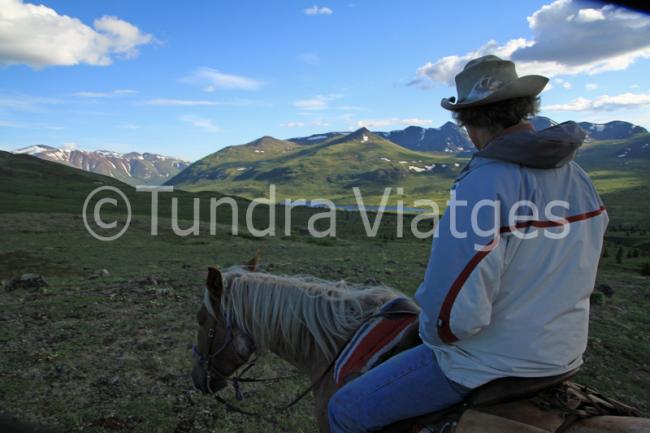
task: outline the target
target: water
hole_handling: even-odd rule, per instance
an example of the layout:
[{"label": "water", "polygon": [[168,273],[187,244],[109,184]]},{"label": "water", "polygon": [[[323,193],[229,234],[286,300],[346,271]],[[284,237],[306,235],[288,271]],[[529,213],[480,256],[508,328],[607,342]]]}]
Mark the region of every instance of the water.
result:
[{"label": "water", "polygon": [[[416,213],[431,212],[431,208],[423,208],[409,207],[403,206],[403,212],[410,213]],[[360,210],[358,205],[335,205],[336,209],[348,211],[359,212]],[[317,201],[308,201],[306,206],[314,208],[328,208],[328,206]],[[380,210],[380,206],[376,206],[366,205],[365,208],[366,212],[377,212]],[[383,208],[384,212],[398,212],[398,206],[386,206]]]}]

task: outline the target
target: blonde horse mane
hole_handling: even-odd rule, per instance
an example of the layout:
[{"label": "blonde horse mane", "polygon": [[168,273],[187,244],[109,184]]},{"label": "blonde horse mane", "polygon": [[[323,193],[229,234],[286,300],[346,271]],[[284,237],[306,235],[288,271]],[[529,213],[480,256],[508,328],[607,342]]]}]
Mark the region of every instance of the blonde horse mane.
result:
[{"label": "blonde horse mane", "polygon": [[360,325],[365,318],[378,311],[385,302],[401,295],[396,291],[384,286],[366,286],[351,284],[344,281],[328,281],[309,276],[283,276],[247,271],[240,267],[226,269],[224,276],[225,290],[221,300],[221,308],[228,319],[240,329],[252,336],[259,349],[282,348],[305,360],[314,359],[316,349],[329,362],[335,357],[340,347]]}]

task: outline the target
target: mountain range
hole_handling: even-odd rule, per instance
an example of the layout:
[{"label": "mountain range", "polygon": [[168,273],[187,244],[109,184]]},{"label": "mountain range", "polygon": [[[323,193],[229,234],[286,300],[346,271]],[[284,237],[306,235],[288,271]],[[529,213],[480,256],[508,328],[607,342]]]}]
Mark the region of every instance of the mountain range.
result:
[{"label": "mountain range", "polygon": [[[386,132],[374,131],[374,133],[405,148],[417,151],[455,153],[472,151],[474,147],[464,129],[452,122],[447,122],[438,128],[425,128],[417,126],[409,126],[402,130],[395,130]],[[587,133],[592,140],[601,140],[624,139],[639,133],[648,132],[643,128],[625,121],[614,121],[603,124],[587,122],[578,123]],[[303,137],[291,138],[287,140],[303,145],[313,145],[328,140],[337,135],[347,134],[352,131],[345,132],[330,132]],[[558,124],[546,116],[537,116],[530,120],[537,131]]]},{"label": "mountain range", "polygon": [[[276,199],[289,198],[327,198],[341,203],[350,202],[354,199],[351,188],[358,187],[376,203],[380,198],[385,187],[402,186],[412,198],[431,198],[432,191],[440,191],[440,199],[446,196],[448,187],[471,155],[473,148],[464,130],[449,122],[439,128],[409,127],[403,130],[386,132],[372,132],[365,128],[352,132],[332,132],[283,140],[267,136],[242,145],[230,146],[198,160],[165,184],[189,191],[216,191],[248,197],[267,197],[269,184],[275,184],[278,192]],[[644,128],[625,122],[614,121],[604,124],[580,123],[590,136],[577,157],[593,168],[618,168],[650,157],[650,135]],[[557,123],[542,116],[531,119],[537,129],[544,129]]]},{"label": "mountain range", "polygon": [[216,190],[220,189],[232,194],[248,197],[259,197],[269,195],[269,184],[275,184],[278,190],[278,198],[326,198],[341,202],[350,199],[352,187],[359,187],[366,196],[371,196],[375,201],[383,192],[385,187],[392,187],[398,184],[406,189],[428,183],[432,188],[437,184],[448,185],[461,169],[464,160],[450,153],[438,152],[417,152],[401,146],[365,128],[349,133],[338,133],[328,134],[326,139],[310,140],[281,140],[267,136],[243,145],[227,147],[194,163],[166,183],[188,191]]},{"label": "mountain range", "polygon": [[[424,128],[417,126],[409,126],[402,130],[395,130],[387,132],[378,131],[374,131],[375,134],[394,143],[411,150],[429,152],[442,152],[455,153],[464,151],[472,148],[472,145],[464,129],[451,122],[447,122],[439,128]],[[313,145],[321,143],[330,139],[335,136],[348,134],[353,131],[345,131],[343,132],[330,132],[303,137],[291,138],[287,140],[293,142],[303,145]]]},{"label": "mountain range", "polygon": [[187,167],[190,163],[176,158],[150,153],[142,153],[132,152],[124,154],[105,150],[90,151],[61,149],[54,147],[39,144],[16,150],[14,154],[28,154],[46,160],[61,163],[76,168],[90,172],[106,175],[132,185],[158,185],[170,179]]},{"label": "mountain range", "polygon": [[[133,185],[148,184],[166,184],[193,191],[210,190],[255,197],[266,194],[270,182],[287,191],[300,191],[321,197],[350,198],[350,187],[364,185],[373,194],[380,195],[384,186],[393,185],[397,181],[404,185],[419,186],[423,177],[448,182],[465,162],[474,149],[464,129],[449,121],[438,128],[408,127],[402,130],[372,132],[365,128],[356,131],[329,132],[284,140],[266,136],[242,145],[226,147],[191,164],[179,159],[150,153],[70,150],[41,145],[30,146],[13,152],[33,156],[88,171],[106,175]],[[602,124],[581,122],[580,125],[589,135],[581,153],[616,159],[646,158],[650,151],[644,138],[634,141],[632,137],[645,137],[649,133],[644,128],[627,122],[615,121]],[[530,120],[537,130],[557,124],[547,117],[538,116]],[[589,149],[594,143],[633,140],[613,147],[605,147],[595,152]]]}]

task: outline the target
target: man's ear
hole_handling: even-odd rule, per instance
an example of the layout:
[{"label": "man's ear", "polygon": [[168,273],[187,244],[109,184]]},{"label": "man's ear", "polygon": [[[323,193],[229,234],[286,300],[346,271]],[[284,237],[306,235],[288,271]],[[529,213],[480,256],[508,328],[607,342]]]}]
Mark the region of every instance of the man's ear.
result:
[{"label": "man's ear", "polygon": [[259,248],[256,252],[255,256],[246,264],[246,268],[247,270],[252,272],[256,271],[257,268],[259,263],[260,257],[260,252]]},{"label": "man's ear", "polygon": [[206,282],[206,286],[211,296],[218,300],[220,299],[223,294],[223,280],[221,272],[217,268],[213,267],[208,267],[208,273]]}]

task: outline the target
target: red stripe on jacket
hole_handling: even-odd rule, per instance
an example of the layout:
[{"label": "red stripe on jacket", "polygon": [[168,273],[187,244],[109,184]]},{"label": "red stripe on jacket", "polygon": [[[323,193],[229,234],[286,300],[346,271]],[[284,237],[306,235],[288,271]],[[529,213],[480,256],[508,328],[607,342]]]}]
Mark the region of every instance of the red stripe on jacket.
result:
[{"label": "red stripe on jacket", "polygon": [[[458,339],[451,330],[450,323],[451,310],[456,299],[466,281],[477,266],[489,252],[493,250],[500,238],[497,237],[473,256],[454,281],[449,289],[441,307],[437,322],[438,334],[442,341],[448,344],[458,341]],[[571,223],[585,220],[599,215],[605,211],[605,207],[601,206],[599,209],[581,214],[570,216],[565,219],[554,221],[526,221],[515,224],[514,228],[521,228],[534,227],[541,228],[556,227]],[[507,233],[512,232],[513,227],[508,226],[500,227],[500,233]]]}]

